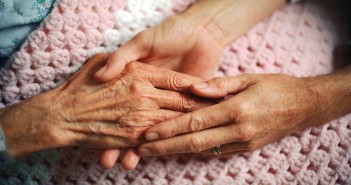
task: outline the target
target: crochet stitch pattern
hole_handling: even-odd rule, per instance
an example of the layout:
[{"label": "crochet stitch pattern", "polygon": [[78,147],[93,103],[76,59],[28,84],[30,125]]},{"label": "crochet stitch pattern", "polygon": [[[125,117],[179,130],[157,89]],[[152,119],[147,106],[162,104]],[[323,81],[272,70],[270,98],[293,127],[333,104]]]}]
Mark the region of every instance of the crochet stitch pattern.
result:
[{"label": "crochet stitch pattern", "polygon": [[[22,159],[14,165],[0,168],[0,184],[85,184],[100,184],[109,185],[113,184],[158,185],[172,184],[176,185],[199,184],[265,184],[269,185],[280,184],[351,184],[351,115],[347,115],[319,127],[310,128],[298,133],[293,134],[281,140],[249,153],[219,158],[206,158],[202,156],[189,154],[142,158],[135,171],[124,171],[118,163],[113,169],[104,170],[98,164],[100,150],[78,148],[74,147],[40,152]],[[4,107],[54,88],[78,70],[90,56],[96,53],[113,51],[141,31],[158,23],[168,16],[181,12],[194,2],[190,0],[58,0],[51,13],[36,31],[31,34],[25,43],[0,72],[0,106]],[[247,33],[238,39],[225,49],[215,76],[232,76],[248,73],[282,73],[300,77],[321,75],[333,72],[332,53],[333,48],[338,41],[330,21],[319,7],[311,4],[305,3],[289,5],[277,11],[270,17],[260,22]]]}]

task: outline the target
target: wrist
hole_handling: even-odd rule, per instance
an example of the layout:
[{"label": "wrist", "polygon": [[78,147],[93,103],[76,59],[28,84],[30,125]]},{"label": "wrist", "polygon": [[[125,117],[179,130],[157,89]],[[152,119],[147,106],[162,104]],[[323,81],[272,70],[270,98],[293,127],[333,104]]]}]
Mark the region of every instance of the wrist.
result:
[{"label": "wrist", "polygon": [[191,7],[180,15],[188,18],[186,19],[191,19],[196,25],[200,25],[210,33],[218,42],[225,46],[226,46],[239,37],[244,34],[254,25],[259,21],[268,16],[275,10],[285,4],[287,2],[284,0],[265,0],[261,1],[251,0],[223,0],[219,1],[207,0],[202,0]]},{"label": "wrist", "polygon": [[318,109],[319,115],[318,115],[322,120],[320,124],[323,124],[346,114],[351,113],[351,66],[343,70],[336,72],[332,74],[322,76],[307,78],[310,82],[310,86],[314,91],[317,98],[318,106],[317,104]]},{"label": "wrist", "polygon": [[0,123],[4,133],[6,139],[8,151],[10,155],[16,158],[26,155],[30,153],[38,151],[56,147],[58,146],[56,138],[54,135],[55,130],[50,126],[49,119],[48,111],[45,106],[45,103],[37,101],[37,97],[29,99],[0,110]]}]

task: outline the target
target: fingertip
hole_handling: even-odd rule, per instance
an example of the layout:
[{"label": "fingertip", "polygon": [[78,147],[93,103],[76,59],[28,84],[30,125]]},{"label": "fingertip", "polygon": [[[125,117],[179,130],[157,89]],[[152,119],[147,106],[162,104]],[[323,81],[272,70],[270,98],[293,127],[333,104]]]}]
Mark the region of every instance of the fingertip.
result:
[{"label": "fingertip", "polygon": [[145,139],[149,141],[151,141],[156,140],[160,138],[160,134],[156,132],[152,131],[145,133]]},{"label": "fingertip", "polygon": [[101,153],[99,162],[100,166],[106,169],[110,169],[114,166],[117,161],[118,158],[120,154],[120,150],[118,149],[108,149],[110,150],[105,150]]},{"label": "fingertip", "polygon": [[206,82],[200,82],[202,83],[198,83],[192,84],[192,87],[195,89],[205,89],[209,87],[209,84]]},{"label": "fingertip", "polygon": [[216,98],[220,97],[217,93],[217,91],[210,86],[207,82],[203,83],[191,84],[190,91],[194,94],[201,97],[208,98]]},{"label": "fingertip", "polygon": [[97,80],[102,81],[104,81],[104,74],[107,70],[108,66],[107,68],[107,64],[104,66],[94,74],[94,78]]},{"label": "fingertip", "polygon": [[227,84],[228,79],[219,77],[220,78],[214,78],[205,82],[198,83],[194,84],[191,85],[190,90],[192,93],[198,96],[206,98],[221,98],[225,97],[228,93],[229,90],[227,90],[232,88],[228,82]]},{"label": "fingertip", "polygon": [[121,163],[122,167],[126,170],[131,170],[135,169],[137,165],[141,158],[137,150],[135,149],[128,149],[124,155],[122,156]]},{"label": "fingertip", "polygon": [[94,76],[96,80],[103,82],[107,82],[115,78],[124,70],[126,64],[127,63],[116,55],[118,54],[112,54],[107,61],[106,65],[96,72]]}]

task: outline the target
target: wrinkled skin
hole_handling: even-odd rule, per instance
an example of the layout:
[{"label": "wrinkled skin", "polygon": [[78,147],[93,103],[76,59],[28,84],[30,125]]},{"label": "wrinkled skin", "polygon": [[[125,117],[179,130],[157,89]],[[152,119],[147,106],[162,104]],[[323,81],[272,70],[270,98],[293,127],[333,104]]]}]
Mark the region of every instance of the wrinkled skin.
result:
[{"label": "wrinkled skin", "polygon": [[[95,76],[99,81],[106,82],[116,77],[124,68],[126,64],[135,60],[156,66],[188,74],[199,77],[203,79],[208,79],[212,78],[219,62],[220,57],[223,51],[225,46],[217,40],[213,36],[205,27],[205,25],[196,23],[192,19],[184,18],[181,16],[175,16],[153,27],[142,32],[113,53],[105,66],[97,72]],[[103,151],[100,161],[103,167],[110,168],[115,164],[120,153],[119,149]],[[122,164],[126,169],[130,169],[134,168],[139,160],[138,153],[134,150],[128,150],[122,160]]]},{"label": "wrinkled skin", "polygon": [[5,133],[11,153],[17,157],[38,150],[57,147],[74,146],[101,148],[131,147],[139,144],[144,140],[143,133],[149,127],[157,123],[210,104],[210,103],[190,95],[175,91],[186,91],[190,84],[200,79],[136,62],[129,63],[123,72],[113,80],[105,84],[96,81],[92,75],[106,62],[109,54],[101,54],[94,57],[76,74],[58,88],[2,110],[0,114],[2,127]]}]

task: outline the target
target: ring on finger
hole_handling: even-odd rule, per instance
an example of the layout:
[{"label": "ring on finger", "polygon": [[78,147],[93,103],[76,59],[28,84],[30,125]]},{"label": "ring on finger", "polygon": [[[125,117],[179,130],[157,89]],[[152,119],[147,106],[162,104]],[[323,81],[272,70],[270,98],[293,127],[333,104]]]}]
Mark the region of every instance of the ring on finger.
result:
[{"label": "ring on finger", "polygon": [[221,147],[222,146],[218,145],[214,147],[213,148],[213,154],[217,156],[217,155],[221,155],[222,151],[221,153]]}]

